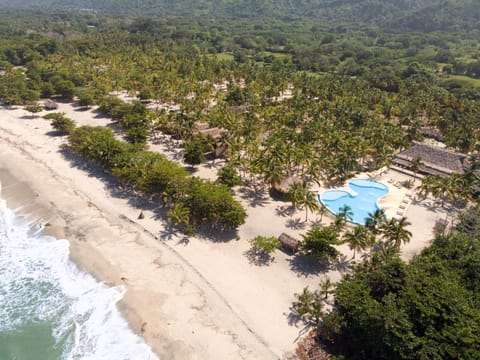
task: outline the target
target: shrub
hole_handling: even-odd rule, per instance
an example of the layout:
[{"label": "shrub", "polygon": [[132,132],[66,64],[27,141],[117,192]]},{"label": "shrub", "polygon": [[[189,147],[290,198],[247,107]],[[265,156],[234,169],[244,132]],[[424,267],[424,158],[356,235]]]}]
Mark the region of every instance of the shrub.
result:
[{"label": "shrub", "polygon": [[279,248],[281,244],[277,237],[273,237],[257,236],[249,241],[254,252],[269,255]]},{"label": "shrub", "polygon": [[336,260],[340,253],[332,246],[338,244],[339,233],[335,226],[321,227],[316,226],[311,229],[305,235],[301,235],[303,239],[300,243],[300,249],[309,254],[311,254],[316,257],[319,261],[326,262],[330,262]]},{"label": "shrub", "polygon": [[241,185],[242,183],[241,179],[236,170],[231,166],[227,165],[219,170],[217,174],[218,178],[217,180],[218,182],[227,186],[231,188],[232,187]]},{"label": "shrub", "polygon": [[184,159],[187,164],[193,165],[199,165],[205,158],[205,153],[207,150],[207,144],[205,140],[200,136],[196,136],[186,143],[184,153]]},{"label": "shrub", "polygon": [[78,105],[82,107],[86,107],[88,108],[92,105],[94,104],[94,98],[92,94],[88,92],[84,92],[79,95]]},{"label": "shrub", "polygon": [[128,144],[116,140],[113,132],[110,128],[82,126],[76,129],[70,134],[69,139],[70,147],[73,151],[94,161],[104,168],[110,170],[116,165],[115,161],[119,155],[125,152],[128,148]]},{"label": "shrub", "polygon": [[234,199],[229,188],[221,184],[217,184],[194,177],[190,177],[187,171],[177,164],[166,159],[163,155],[147,151],[142,146],[129,144],[116,139],[111,129],[100,127],[93,127],[83,126],[74,130],[69,137],[69,148],[73,151],[94,161],[104,168],[111,171],[123,183],[128,183],[144,193],[163,199],[163,205],[168,205],[173,207],[169,213],[169,218],[182,225],[185,232],[190,233],[194,230],[195,226],[205,224],[212,228],[225,231],[235,229],[244,223],[247,215],[240,203]]},{"label": "shrub", "polygon": [[202,222],[209,225],[211,228],[215,228],[221,230],[232,230],[243,224],[247,216],[245,210],[232,196],[230,189],[224,185],[219,185],[195,177],[191,178],[187,190],[186,206],[190,207],[190,212],[194,223],[198,223]]},{"label": "shrub", "polygon": [[65,116],[65,113],[63,112],[55,112],[53,113],[49,113],[43,116],[43,119],[50,120],[54,120]]},{"label": "shrub", "polygon": [[75,121],[67,117],[63,116],[58,116],[51,122],[51,126],[61,135],[67,135],[71,133],[75,128],[76,126]]},{"label": "shrub", "polygon": [[141,126],[136,126],[129,128],[126,132],[126,136],[125,136],[127,141],[134,144],[139,143],[146,143],[148,134],[148,129],[144,126],[139,125]]}]

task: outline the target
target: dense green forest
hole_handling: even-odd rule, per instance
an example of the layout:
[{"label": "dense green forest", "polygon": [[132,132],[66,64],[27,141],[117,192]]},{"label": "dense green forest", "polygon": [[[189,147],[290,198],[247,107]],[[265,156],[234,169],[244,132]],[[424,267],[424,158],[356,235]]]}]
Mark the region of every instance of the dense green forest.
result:
[{"label": "dense green forest", "polygon": [[[477,160],[480,147],[480,6],[477,1],[434,0],[414,1],[341,0],[283,1],[52,1],[42,0],[11,3],[0,1],[0,97],[6,107],[22,105],[35,114],[40,97],[72,102],[83,108],[97,105],[98,115],[110,118],[114,129],[124,137],[120,141],[110,129],[79,127],[61,114],[49,115],[58,134],[69,134],[67,150],[90,160],[116,177],[123,186],[153,199],[186,234],[208,224],[215,229],[232,231],[245,222],[246,212],[233,196],[236,185],[275,187],[286,177],[299,176],[307,183],[343,181],[356,172],[375,170],[390,164],[396,152],[423,138],[421,128],[438,128],[447,147],[468,154],[471,166],[465,174],[442,178],[427,178],[420,191],[460,205],[478,200],[480,192],[480,166]],[[465,214],[454,233],[439,235],[432,246],[407,265],[398,259],[399,236],[384,252],[359,265],[336,289],[335,311],[326,317],[323,340],[342,347],[341,355],[349,359],[429,359],[478,358],[478,234],[478,220]],[[345,220],[338,217],[332,227],[312,228],[305,234],[301,249],[324,261],[339,255],[334,248]],[[160,139],[167,134],[184,146],[187,169],[148,149],[148,142]],[[213,156],[220,147],[227,162],[214,183],[194,177],[195,166]],[[369,234],[359,227],[345,233],[355,250],[375,245],[369,241],[360,246],[356,240]],[[377,234],[397,233],[405,227],[400,221],[383,223]],[[199,136],[198,123],[222,130],[217,138]],[[112,95],[115,91],[126,91],[140,100],[132,105]]]},{"label": "dense green forest", "polygon": [[[15,6],[45,8],[50,10],[61,9],[92,11],[100,11],[118,14],[192,16],[239,18],[277,18],[285,20],[297,20],[312,19],[328,26],[334,26],[343,25],[348,26],[369,24],[381,27],[412,31],[456,30],[479,29],[480,8],[476,0],[423,0],[419,1],[411,0],[363,0],[359,1],[349,0],[282,0],[278,1],[224,0],[202,1],[183,0],[179,1],[163,0],[139,0],[135,1],[117,0],[104,0],[100,1],[84,0],[80,1],[64,0],[20,0],[15,2]],[[0,5],[7,6],[12,6],[11,2],[2,0]]]}]

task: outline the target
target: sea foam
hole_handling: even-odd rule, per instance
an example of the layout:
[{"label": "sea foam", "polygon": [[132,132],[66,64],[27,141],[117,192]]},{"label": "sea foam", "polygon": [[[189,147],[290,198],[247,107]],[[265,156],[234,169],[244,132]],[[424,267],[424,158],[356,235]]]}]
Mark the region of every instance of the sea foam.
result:
[{"label": "sea foam", "polygon": [[27,324],[37,324],[48,323],[55,341],[55,347],[61,348],[61,359],[100,359],[131,360],[156,359],[149,346],[131,330],[115,305],[123,297],[125,290],[122,286],[108,287],[77,267],[69,258],[69,242],[37,234],[24,222],[20,221],[11,210],[7,208],[4,201],[0,199],[0,333],[10,333]]}]

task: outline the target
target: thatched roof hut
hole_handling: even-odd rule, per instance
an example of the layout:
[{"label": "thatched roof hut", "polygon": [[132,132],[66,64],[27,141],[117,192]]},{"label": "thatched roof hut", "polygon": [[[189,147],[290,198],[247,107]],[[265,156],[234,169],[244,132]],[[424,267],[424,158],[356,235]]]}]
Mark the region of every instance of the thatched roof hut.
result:
[{"label": "thatched roof hut", "polygon": [[444,138],[442,132],[438,129],[434,127],[421,127],[420,129],[420,133],[426,137],[431,138],[435,140],[440,142],[444,141]]},{"label": "thatched roof hut", "polygon": [[204,122],[196,122],[195,124],[195,128],[198,133],[204,136],[208,136],[209,135],[215,139],[217,139],[221,137],[223,131],[221,128],[215,127],[210,128],[208,123]]},{"label": "thatched roof hut", "polygon": [[200,132],[205,130],[209,128],[209,124],[205,122],[196,121],[194,125],[195,125],[195,129]]},{"label": "thatched roof hut", "polygon": [[205,137],[209,136],[214,139],[216,143],[213,154],[217,157],[223,156],[228,149],[228,144],[224,142],[219,141],[221,138],[225,130],[218,127],[214,127],[210,128],[208,123],[204,122],[195,122],[195,128],[197,133]]},{"label": "thatched roof hut", "polygon": [[249,104],[242,104],[240,105],[233,105],[229,107],[229,111],[232,113],[238,114],[240,113],[244,113],[248,112],[250,108]]},{"label": "thatched roof hut", "polygon": [[406,168],[410,168],[414,159],[420,159],[423,165],[419,168],[419,172],[429,175],[449,176],[454,173],[458,173],[463,174],[468,166],[467,155],[451,151],[441,148],[417,142],[413,142],[413,146],[406,150],[397,154],[393,162],[395,165]]},{"label": "thatched roof hut", "polygon": [[298,183],[302,183],[303,179],[299,177],[295,176],[291,176],[289,177],[284,177],[280,183],[274,185],[274,189],[278,192],[282,194],[287,194],[290,190],[291,186]]},{"label": "thatched roof hut", "polygon": [[286,252],[292,254],[296,253],[298,251],[299,241],[299,240],[285,233],[282,233],[278,238],[281,244],[282,249]]},{"label": "thatched roof hut", "polygon": [[54,110],[58,109],[58,104],[52,100],[50,99],[46,99],[44,102],[44,108],[47,110]]},{"label": "thatched roof hut", "polygon": [[222,131],[221,129],[217,127],[212,127],[214,128],[210,128],[203,130],[202,130],[198,132],[204,136],[210,136],[214,139],[218,139],[221,137]]}]

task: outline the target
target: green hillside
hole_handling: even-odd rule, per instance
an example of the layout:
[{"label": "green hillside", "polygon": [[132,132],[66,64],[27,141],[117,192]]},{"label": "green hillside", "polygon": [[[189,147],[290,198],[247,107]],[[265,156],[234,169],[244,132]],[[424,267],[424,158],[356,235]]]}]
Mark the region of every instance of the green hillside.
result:
[{"label": "green hillside", "polygon": [[426,31],[471,29],[480,27],[480,2],[473,0],[367,0],[283,0],[279,1],[267,0],[262,1],[244,0],[233,1],[229,0],[196,1],[192,0],[139,0],[135,1],[121,0],[25,0],[17,1],[13,6],[9,0],[0,0],[0,6],[17,7],[40,7],[44,9],[70,9],[86,11],[97,11],[128,15],[207,16],[244,18],[261,17],[276,17],[285,20],[292,20],[306,17],[316,19],[324,25],[337,26],[345,24],[368,25],[373,25],[392,30],[405,30]]}]

